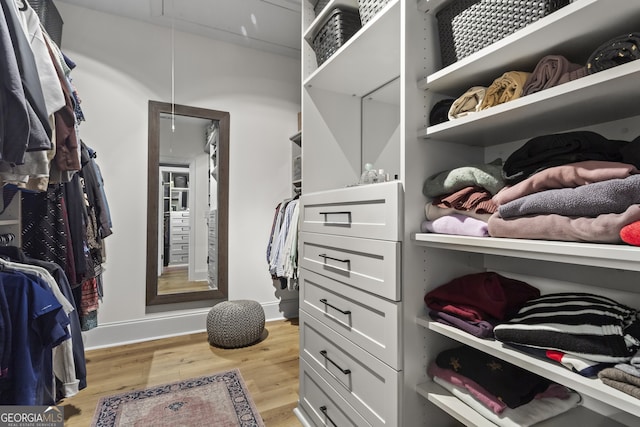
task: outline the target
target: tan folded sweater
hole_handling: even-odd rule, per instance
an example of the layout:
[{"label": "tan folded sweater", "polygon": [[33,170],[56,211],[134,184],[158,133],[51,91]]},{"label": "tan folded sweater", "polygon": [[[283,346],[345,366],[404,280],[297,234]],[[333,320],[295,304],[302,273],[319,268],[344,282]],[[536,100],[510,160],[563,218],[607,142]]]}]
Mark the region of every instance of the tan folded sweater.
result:
[{"label": "tan folded sweater", "polygon": [[523,92],[525,82],[531,73],[519,71],[510,71],[505,73],[494,81],[487,89],[480,107],[480,111],[521,97]]}]

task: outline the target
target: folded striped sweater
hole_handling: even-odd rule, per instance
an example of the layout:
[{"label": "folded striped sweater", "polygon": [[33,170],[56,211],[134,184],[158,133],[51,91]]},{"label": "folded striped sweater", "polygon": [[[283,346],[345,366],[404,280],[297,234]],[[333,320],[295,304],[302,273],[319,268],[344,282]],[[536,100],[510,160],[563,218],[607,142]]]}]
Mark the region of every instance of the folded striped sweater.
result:
[{"label": "folded striped sweater", "polygon": [[593,361],[614,363],[629,361],[640,344],[636,311],[606,297],[585,293],[554,293],[530,300],[521,308],[515,316],[506,323],[495,326],[494,330],[495,338],[503,342],[544,349],[560,351]]}]

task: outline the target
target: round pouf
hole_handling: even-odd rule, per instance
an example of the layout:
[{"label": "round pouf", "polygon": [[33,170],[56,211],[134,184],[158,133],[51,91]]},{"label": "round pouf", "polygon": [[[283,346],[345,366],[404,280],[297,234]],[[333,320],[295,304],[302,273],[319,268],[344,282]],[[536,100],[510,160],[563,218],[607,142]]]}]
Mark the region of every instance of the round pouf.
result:
[{"label": "round pouf", "polygon": [[247,346],[254,343],[259,340],[264,330],[265,322],[265,316],[263,308],[258,302],[250,300],[237,300],[233,301],[226,301],[216,304],[209,312],[207,318],[207,325],[208,339],[210,344],[218,347],[227,348],[235,348]]}]

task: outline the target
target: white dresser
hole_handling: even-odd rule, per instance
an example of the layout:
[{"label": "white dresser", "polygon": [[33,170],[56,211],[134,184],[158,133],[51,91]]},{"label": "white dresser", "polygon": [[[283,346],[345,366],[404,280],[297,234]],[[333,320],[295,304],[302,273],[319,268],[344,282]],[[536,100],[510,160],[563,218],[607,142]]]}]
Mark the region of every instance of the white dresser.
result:
[{"label": "white dresser", "polygon": [[402,187],[398,181],[305,194],[301,198],[299,258],[300,274],[300,368],[299,411],[304,413],[304,419],[315,425],[364,426],[398,426],[400,393],[402,386],[402,357],[400,345],[401,305],[401,227]]},{"label": "white dresser", "polygon": [[189,259],[189,238],[190,222],[189,211],[172,211],[170,215],[170,242],[169,265],[180,265],[187,264]]}]

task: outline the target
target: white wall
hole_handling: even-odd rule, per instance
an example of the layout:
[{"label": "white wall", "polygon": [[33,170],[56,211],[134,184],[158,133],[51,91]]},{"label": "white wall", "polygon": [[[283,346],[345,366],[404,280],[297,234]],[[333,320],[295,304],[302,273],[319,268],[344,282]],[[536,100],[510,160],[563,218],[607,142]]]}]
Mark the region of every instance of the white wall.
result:
[{"label": "white wall", "polygon": [[[85,334],[87,348],[97,347],[203,330],[211,302],[145,308],[147,161],[147,100],[171,102],[171,32],[167,29],[63,3],[57,3],[64,22],[62,49],[77,65],[72,74],[87,121],[80,125],[80,134],[85,143],[97,151],[97,161],[102,170],[114,225],[114,234],[106,239],[107,260],[104,281],[105,296],[99,310],[99,327]],[[281,311],[298,296],[276,290],[267,271],[265,251],[276,203],[290,195],[290,136],[297,132],[297,113],[300,109],[300,61],[293,59],[177,32],[175,36],[175,103],[226,111],[231,117],[230,136],[229,299],[254,299],[262,304],[269,319],[282,317]]]}]

